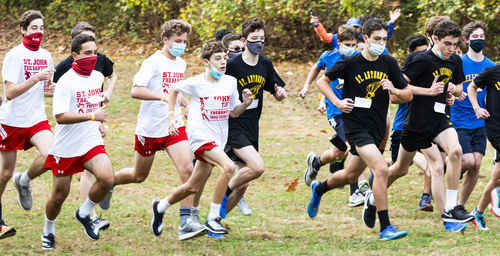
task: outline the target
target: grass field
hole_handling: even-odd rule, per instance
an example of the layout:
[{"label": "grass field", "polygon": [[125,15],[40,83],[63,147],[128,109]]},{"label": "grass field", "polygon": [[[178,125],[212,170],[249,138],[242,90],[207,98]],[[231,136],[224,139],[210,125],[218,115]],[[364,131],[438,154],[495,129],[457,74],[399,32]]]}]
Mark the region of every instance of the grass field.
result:
[{"label": "grass field", "polygon": [[[265,162],[266,172],[262,177],[251,184],[245,196],[254,213],[248,217],[240,215],[236,208],[224,222],[231,230],[226,240],[215,240],[204,237],[183,242],[177,240],[178,206],[171,207],[165,215],[163,235],[157,238],[153,235],[149,227],[151,216],[150,199],[165,197],[179,182],[178,175],[166,153],[158,153],[149,177],[144,183],[119,186],[115,190],[110,211],[97,210],[112,223],[110,229],[101,232],[101,240],[94,242],[89,240],[73,216],[81,201],[78,181],[73,179],[71,193],[65,203],[56,225],[56,249],[47,255],[269,255],[497,255],[500,248],[497,241],[500,228],[500,223],[490,212],[486,212],[486,221],[491,231],[478,231],[471,223],[465,234],[445,233],[438,212],[428,213],[416,211],[423,185],[423,175],[413,166],[408,176],[397,181],[389,191],[389,210],[392,222],[410,233],[408,237],[397,241],[380,242],[378,238],[378,224],[374,230],[365,227],[361,220],[361,208],[347,208],[349,188],[334,190],[323,196],[319,214],[314,221],[308,218],[305,208],[310,197],[310,189],[304,185],[302,178],[308,152],[313,151],[319,154],[331,146],[329,140],[333,131],[329,126],[324,115],[317,112],[318,92],[315,87],[306,101],[296,97],[312,63],[286,63],[274,64],[288,85],[289,98],[282,102],[277,102],[267,93],[260,125],[260,152]],[[130,98],[131,81],[145,55],[132,54],[115,57],[115,71],[119,77],[118,85],[111,103],[108,107],[108,134],[105,139],[106,147],[112,160],[115,171],[133,165],[133,154],[134,132],[140,101]],[[45,204],[52,189],[52,174],[48,172],[32,182],[34,203],[32,211],[23,211],[17,204],[17,192],[10,182],[3,196],[3,216],[6,222],[17,229],[17,235],[0,241],[0,255],[25,255],[42,254],[40,236],[43,229]],[[471,211],[479,199],[481,191],[491,175],[493,150],[490,145],[484,159],[481,177],[466,206]],[[213,186],[218,170],[214,170],[201,201],[201,212],[202,220],[207,215]],[[33,149],[27,152],[19,152],[17,171],[24,171],[37,153]],[[201,72],[200,61],[197,56],[188,56],[188,76]],[[296,190],[287,192],[288,185],[297,179]],[[330,174],[324,167],[318,177],[323,180]],[[51,99],[47,99],[47,114],[52,116]],[[64,55],[54,55],[55,63],[63,59]],[[387,149],[385,154],[388,158],[390,154]],[[51,116],[51,124],[55,124]]]}]

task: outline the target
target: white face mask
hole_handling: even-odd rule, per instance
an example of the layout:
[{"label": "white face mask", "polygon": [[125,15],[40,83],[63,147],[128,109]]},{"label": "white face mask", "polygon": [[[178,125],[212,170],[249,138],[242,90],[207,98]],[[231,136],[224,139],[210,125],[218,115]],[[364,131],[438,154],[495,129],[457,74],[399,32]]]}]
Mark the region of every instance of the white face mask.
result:
[{"label": "white face mask", "polygon": [[345,56],[352,56],[354,53],[356,49],[354,48],[356,47],[349,47],[345,45],[341,44],[341,49],[340,47],[341,53]]},{"label": "white face mask", "polygon": [[379,56],[380,55],[384,52],[385,48],[385,44],[379,44],[371,43],[369,50],[370,53],[375,56]]}]

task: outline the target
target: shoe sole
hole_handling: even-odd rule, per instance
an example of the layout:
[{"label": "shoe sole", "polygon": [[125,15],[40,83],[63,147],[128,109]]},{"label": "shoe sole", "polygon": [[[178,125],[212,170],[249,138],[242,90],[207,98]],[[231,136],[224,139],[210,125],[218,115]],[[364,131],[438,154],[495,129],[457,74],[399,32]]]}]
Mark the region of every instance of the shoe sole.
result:
[{"label": "shoe sole", "polygon": [[472,223],[476,228],[480,230],[487,231],[488,230],[487,226],[486,228],[482,228],[478,225],[476,221],[473,220]]},{"label": "shoe sole", "polygon": [[307,186],[310,187],[313,180],[312,178],[311,181],[308,185],[307,178],[307,177],[311,175],[308,174],[313,172],[312,168],[312,164],[314,153],[312,153],[312,152],[308,154],[307,159],[307,167],[304,172],[304,181]]},{"label": "shoe sole", "polygon": [[494,206],[494,203],[498,205],[498,202],[492,202],[494,201],[493,198],[498,198],[493,194],[497,192],[495,190],[498,188],[494,188],[491,192],[490,194],[491,200],[492,198],[490,205],[490,209],[494,216],[498,217],[499,219],[500,217],[500,215],[495,212],[494,209],[494,208],[498,208]]},{"label": "shoe sole", "polygon": [[205,226],[206,230],[208,230],[210,232],[217,234],[228,234],[227,228],[226,230],[215,230],[211,228],[208,224],[203,225]]},{"label": "shoe sole", "polygon": [[194,238],[202,236],[206,234],[208,234],[209,231],[207,230],[206,225],[204,228],[199,230],[195,232],[192,232],[184,234],[179,236],[179,240],[182,241],[183,241]]},{"label": "shoe sole", "polygon": [[346,204],[350,207],[356,207],[364,205],[364,200],[359,202],[354,203],[348,202],[348,204]]},{"label": "shoe sole", "polygon": [[16,230],[14,229],[10,229],[10,230],[0,235],[0,239],[3,239],[14,236],[15,234],[16,236]]},{"label": "shoe sole", "polygon": [[376,222],[375,220],[372,226],[368,225],[365,221],[364,214],[365,216],[365,211],[367,211],[369,206],[368,207],[369,202],[369,198],[368,193],[366,197],[365,195],[365,199],[362,213],[362,218],[363,222],[366,226],[370,228],[374,228]]},{"label": "shoe sole", "polygon": [[463,220],[459,220],[452,218],[442,218],[443,221],[446,222],[463,223],[465,223],[473,220],[474,218],[472,215],[470,218]]},{"label": "shoe sole", "polygon": [[394,237],[386,238],[382,238],[379,240],[383,241],[387,241],[400,239],[405,237],[409,234],[407,232],[405,233],[403,233]]},{"label": "shoe sole", "polygon": [[97,229],[99,230],[105,230],[109,228],[110,226],[110,224],[107,224],[99,228]]},{"label": "shoe sole", "polygon": [[433,212],[433,206],[431,205],[425,205],[427,206],[418,209],[416,210],[428,212]]},{"label": "shoe sole", "polygon": [[162,233],[162,231],[159,232],[159,234],[156,234],[154,231],[153,225],[154,221],[154,217],[155,213],[154,204],[156,201],[157,200],[153,200],[151,206],[152,204],[153,217],[151,221],[151,229],[152,233],[156,236],[160,236]]},{"label": "shoe sole", "polygon": [[81,224],[84,229],[84,233],[85,233],[87,237],[93,241],[95,241],[99,239],[100,238],[95,239],[88,235],[85,229],[85,227],[84,227],[82,222],[81,222],[77,216],[77,214],[79,213],[75,212],[74,216],[77,221]]},{"label": "shoe sole", "polygon": [[464,227],[458,230],[449,230],[445,229],[446,231],[453,232],[464,232],[467,228],[467,226],[464,226]]},{"label": "shoe sole", "polygon": [[17,174],[15,178],[14,176],[14,185],[18,193],[17,198],[18,203],[21,208],[26,211],[31,210],[32,207],[25,208],[22,204],[21,201],[21,190],[19,185],[18,187],[19,178],[21,174],[19,172],[18,175]]}]

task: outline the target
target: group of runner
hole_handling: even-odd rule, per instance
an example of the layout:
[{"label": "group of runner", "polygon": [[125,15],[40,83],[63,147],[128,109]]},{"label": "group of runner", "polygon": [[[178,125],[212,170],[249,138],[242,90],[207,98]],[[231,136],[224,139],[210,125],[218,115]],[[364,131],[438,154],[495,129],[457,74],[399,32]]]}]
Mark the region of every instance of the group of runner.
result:
[{"label": "group of runner", "polygon": [[[43,250],[55,248],[55,223],[69,191],[73,174],[80,179],[80,192],[84,203],[73,214],[91,240],[99,240],[100,232],[110,226],[109,221],[97,217],[94,207],[98,204],[104,209],[109,209],[114,186],[142,182],[148,177],[157,151],[166,150],[179,174],[180,184],[166,198],[151,201],[152,216],[151,229],[156,237],[162,234],[164,213],[171,205],[180,202],[179,240],[205,235],[222,239],[229,231],[220,223],[237,204],[244,216],[252,213],[243,196],[250,182],[264,174],[264,161],[258,152],[259,122],[262,111],[264,91],[269,91],[278,102],[286,98],[285,82],[278,75],[269,59],[261,55],[265,40],[265,25],[261,18],[247,19],[238,35],[226,29],[217,33],[217,40],[204,45],[200,54],[206,71],[184,80],[187,63],[181,58],[192,30],[188,21],[177,19],[167,21],[161,29],[162,48],[144,60],[133,80],[131,96],[141,101],[135,133],[135,166],[115,172],[104,146],[106,106],[110,101],[117,80],[112,61],[96,49],[96,28],[86,22],[78,22],[72,30],[71,55],[55,67],[51,55],[40,47],[44,33],[44,17],[40,11],[29,10],[21,15],[19,26],[24,40],[6,54],[2,69],[5,99],[0,109],[0,239],[15,235],[15,228],[6,224],[2,217],[1,195],[12,177],[20,206],[27,211],[32,208],[31,181],[50,169],[54,177],[52,193],[45,207],[45,222],[41,237]],[[401,69],[395,59],[389,55],[385,45],[401,13],[400,9],[390,13],[390,21],[385,23],[378,17],[352,18],[334,34],[327,33],[316,16],[311,18],[314,29],[323,41],[330,43],[333,49],[322,54],[317,64],[312,67],[300,96],[306,97],[309,87],[323,69],[327,73],[316,82],[324,98],[328,121],[336,132],[331,141],[333,148],[320,155],[308,154],[304,182],[313,190],[307,213],[312,218],[316,217],[322,195],[331,189],[351,184],[350,206],[363,205],[363,221],[370,228],[374,228],[377,215],[380,221],[380,240],[391,240],[406,236],[408,232],[400,230],[389,221],[387,189],[396,179],[406,175],[412,161],[426,172],[425,187],[419,209],[432,211],[431,198],[436,201],[446,230],[459,231],[466,228],[465,222],[472,221],[478,228],[487,229],[483,213],[489,202],[495,215],[499,213],[500,166],[498,156],[493,174],[476,209],[470,215],[463,207],[478,179],[481,160],[485,153],[487,136],[496,151],[500,149],[499,67],[482,55],[487,25],[479,21],[468,23],[462,30],[446,16],[431,17],[426,24],[426,36],[416,36],[409,41],[410,53]],[[220,171],[215,186],[209,212],[204,225],[199,222],[199,201],[207,180],[216,165]],[[41,153],[26,171],[14,173],[18,150],[34,147]],[[392,128],[391,143],[392,159],[387,161],[382,157],[390,132],[389,102],[400,105]],[[44,96],[53,96],[53,115],[57,123],[53,134],[45,113]],[[315,180],[320,167],[330,163],[331,177],[323,182]],[[462,34],[470,49],[461,58],[454,53]],[[462,173],[465,179],[459,196],[457,191]],[[185,126],[181,107],[189,109]],[[363,174],[368,166],[370,177],[367,182]],[[107,90],[103,88],[107,77]]]}]

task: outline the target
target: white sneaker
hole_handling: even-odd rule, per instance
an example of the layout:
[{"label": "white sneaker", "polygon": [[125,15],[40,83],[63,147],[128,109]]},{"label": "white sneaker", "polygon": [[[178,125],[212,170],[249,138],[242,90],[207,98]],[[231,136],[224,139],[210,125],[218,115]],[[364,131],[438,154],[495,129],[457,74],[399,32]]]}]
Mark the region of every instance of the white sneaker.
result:
[{"label": "white sneaker", "polygon": [[237,204],[238,207],[241,214],[245,216],[248,216],[252,214],[252,210],[249,206],[243,196]]},{"label": "white sneaker", "polygon": [[92,221],[94,225],[94,227],[98,229],[99,230],[105,230],[110,227],[110,222],[108,220],[102,219],[96,216]]},{"label": "white sneaker", "polygon": [[364,204],[365,196],[357,189],[349,198],[348,205],[349,207],[353,207],[360,206]]},{"label": "white sneaker", "polygon": [[208,231],[205,226],[197,222],[195,222],[190,218],[188,218],[183,226],[178,228],[178,232],[179,240],[183,241],[188,239],[193,238],[204,235],[204,234],[208,233]]}]

